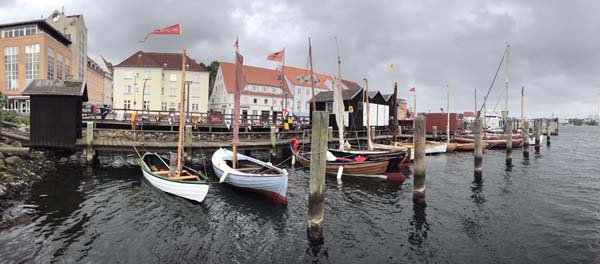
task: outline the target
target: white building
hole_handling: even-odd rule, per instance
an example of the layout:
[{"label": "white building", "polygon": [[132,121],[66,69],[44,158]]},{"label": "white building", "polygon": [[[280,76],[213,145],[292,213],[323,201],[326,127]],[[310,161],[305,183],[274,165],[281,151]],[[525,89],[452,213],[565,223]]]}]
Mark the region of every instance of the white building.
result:
[{"label": "white building", "polygon": [[[114,67],[113,84],[113,109],[153,110],[168,111],[179,111],[180,107],[182,54],[178,53],[154,53],[138,51]],[[189,90],[189,111],[195,113],[205,113],[208,109],[208,94],[209,74],[201,65],[187,56],[186,63],[186,90]]]},{"label": "white building", "polygon": [[[285,78],[294,98],[292,105],[289,108],[291,112],[298,116],[309,117],[311,109],[310,102],[312,98],[312,89],[310,81],[311,79],[309,70],[289,66],[285,66],[284,69]],[[313,78],[315,90],[315,95],[325,91],[329,91],[332,89],[334,80],[331,76],[317,73],[313,73]]]},{"label": "white building", "polygon": [[[268,123],[274,119],[280,119],[283,108],[290,106],[294,99],[294,95],[291,95],[287,84],[281,81],[280,72],[274,70],[244,65],[243,70],[244,86],[241,92],[240,99],[241,114],[242,120],[255,120],[254,125]],[[210,104],[209,109],[227,115],[225,118],[229,119],[233,113],[234,103],[233,95],[235,87],[235,63],[221,62],[218,70],[210,99]]]}]

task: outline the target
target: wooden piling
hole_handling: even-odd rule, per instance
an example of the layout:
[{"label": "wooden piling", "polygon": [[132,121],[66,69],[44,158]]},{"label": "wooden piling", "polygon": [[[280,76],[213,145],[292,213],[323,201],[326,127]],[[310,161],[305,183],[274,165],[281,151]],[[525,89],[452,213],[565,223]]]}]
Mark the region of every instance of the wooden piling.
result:
[{"label": "wooden piling", "polygon": [[550,126],[549,124],[546,128],[546,145],[549,146],[551,145],[551,133]]},{"label": "wooden piling", "polygon": [[271,159],[272,161],[275,160],[276,156],[276,141],[277,143],[276,136],[276,128],[275,126],[271,126],[270,128],[270,132],[271,150]]},{"label": "wooden piling", "polygon": [[86,162],[87,164],[91,164],[93,162],[94,154],[93,146],[94,130],[94,122],[89,120],[86,124],[86,145],[87,145],[85,150]]},{"label": "wooden piling", "polygon": [[325,185],[325,173],[327,142],[327,136],[326,132],[329,122],[329,113],[324,111],[314,111],[312,118],[311,155],[310,167],[309,190],[308,223],[307,233],[309,241],[313,242],[322,243],[323,239],[324,195]]},{"label": "wooden piling", "polygon": [[474,175],[476,180],[480,179],[482,176],[482,164],[483,160],[482,139],[483,128],[482,121],[482,120],[479,116],[475,121],[474,126]]},{"label": "wooden piling", "polygon": [[432,126],[432,131],[433,139],[436,140],[438,135],[438,133],[437,126]]},{"label": "wooden piling", "polygon": [[522,130],[523,146],[523,155],[524,159],[528,159],[529,157],[529,122],[524,122],[522,126]]},{"label": "wooden piling", "polygon": [[536,153],[539,153],[540,149],[540,140],[541,130],[540,128],[541,124],[540,120],[535,120],[534,127],[534,140],[535,144],[534,148]]},{"label": "wooden piling", "polygon": [[175,152],[170,152],[169,155],[169,176],[176,176],[177,172],[177,153]]},{"label": "wooden piling", "polygon": [[513,124],[512,122],[507,122],[506,125],[507,125],[506,129],[507,133],[506,152],[506,164],[507,166],[511,166],[512,164],[512,147]]},{"label": "wooden piling", "polygon": [[426,193],[426,186],[425,181],[426,173],[425,169],[426,165],[425,158],[426,129],[426,118],[422,115],[418,115],[415,121],[415,125],[413,137],[414,151],[414,165],[413,188],[413,202],[417,205],[426,205],[425,199]]}]

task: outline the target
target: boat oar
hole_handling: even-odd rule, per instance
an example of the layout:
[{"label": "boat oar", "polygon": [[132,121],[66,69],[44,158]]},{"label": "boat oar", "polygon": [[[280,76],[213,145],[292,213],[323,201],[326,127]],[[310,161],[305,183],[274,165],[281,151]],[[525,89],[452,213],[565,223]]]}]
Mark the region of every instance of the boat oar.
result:
[{"label": "boat oar", "polygon": [[225,181],[229,174],[229,172],[224,172],[219,180],[219,183],[223,183]]}]

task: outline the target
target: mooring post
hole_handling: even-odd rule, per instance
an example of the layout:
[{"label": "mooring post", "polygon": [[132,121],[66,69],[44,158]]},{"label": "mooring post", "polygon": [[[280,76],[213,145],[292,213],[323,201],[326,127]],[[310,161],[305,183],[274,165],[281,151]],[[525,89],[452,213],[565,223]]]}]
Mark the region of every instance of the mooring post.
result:
[{"label": "mooring post", "polygon": [[529,157],[529,122],[524,122],[522,128],[523,147],[523,155],[524,159],[528,159]]},{"label": "mooring post", "polygon": [[92,163],[94,156],[93,144],[94,132],[94,122],[89,120],[86,124],[86,149],[85,151],[86,161],[88,164]]},{"label": "mooring post", "polygon": [[474,175],[476,180],[479,180],[482,176],[483,149],[482,148],[482,134],[483,132],[482,119],[479,117],[475,119],[474,128]]},{"label": "mooring post", "polygon": [[550,126],[549,124],[546,128],[546,145],[549,146],[551,145],[551,135]]},{"label": "mooring post", "polygon": [[422,115],[418,115],[415,121],[415,128],[413,137],[414,153],[414,165],[413,188],[413,202],[417,205],[426,205],[425,199],[426,193],[425,194],[426,188],[425,181],[426,173],[425,168],[426,164],[425,159],[425,149],[426,137],[425,133],[426,121],[425,117]]},{"label": "mooring post", "polygon": [[327,137],[325,132],[329,123],[329,113],[324,111],[314,111],[312,118],[311,155],[310,168],[309,191],[308,220],[308,225],[307,232],[309,241],[316,243],[323,243],[323,232],[324,202],[326,153],[327,149]]},{"label": "mooring post", "polygon": [[535,136],[534,140],[535,144],[534,148],[536,153],[539,153],[540,149],[540,135],[541,133],[540,128],[541,124],[540,120],[535,120],[534,127],[534,136]]},{"label": "mooring post", "polygon": [[276,157],[276,141],[277,143],[276,136],[276,128],[275,126],[271,126],[270,128],[270,132],[271,150],[271,160],[274,161]]},{"label": "mooring post", "polygon": [[187,161],[191,161],[192,157],[192,139],[193,141],[192,134],[192,125],[186,125],[185,128],[185,143],[188,147],[188,152],[186,156]]},{"label": "mooring post", "polygon": [[177,170],[177,153],[175,152],[170,152],[169,155],[169,176],[176,176]]},{"label": "mooring post", "polygon": [[505,125],[507,125],[506,130],[507,130],[506,153],[506,164],[507,166],[511,166],[512,164],[512,147],[513,124],[512,122],[509,122]]},{"label": "mooring post", "polygon": [[432,126],[432,132],[433,140],[437,140],[438,133],[437,128],[437,126]]}]

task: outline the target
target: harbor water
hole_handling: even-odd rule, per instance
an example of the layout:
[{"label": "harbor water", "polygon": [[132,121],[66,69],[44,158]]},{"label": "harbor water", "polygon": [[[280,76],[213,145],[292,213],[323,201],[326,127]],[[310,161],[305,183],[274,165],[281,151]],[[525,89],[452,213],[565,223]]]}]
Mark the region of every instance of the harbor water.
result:
[{"label": "harbor water", "polygon": [[530,160],[523,160],[520,148],[513,151],[513,168],[506,168],[504,150],[488,150],[484,152],[483,182],[473,183],[473,153],[454,153],[427,157],[427,207],[423,209],[413,208],[411,171],[406,171],[408,178],[401,184],[374,179],[343,179],[341,184],[329,176],[326,181],[325,202],[324,243],[319,245],[308,243],[307,236],[308,170],[300,168],[289,168],[288,206],[269,204],[259,196],[237,190],[225,185],[213,184],[205,201],[198,204],[159,191],[143,180],[139,168],[120,170],[92,168],[84,169],[66,168],[36,184],[30,195],[5,213],[24,214],[28,217],[12,225],[0,224],[0,263],[46,263],[50,262],[123,263],[410,263],[600,263],[600,127],[561,127],[559,136],[553,137],[551,147],[543,146],[538,155],[531,146]]}]

